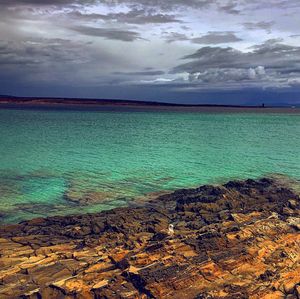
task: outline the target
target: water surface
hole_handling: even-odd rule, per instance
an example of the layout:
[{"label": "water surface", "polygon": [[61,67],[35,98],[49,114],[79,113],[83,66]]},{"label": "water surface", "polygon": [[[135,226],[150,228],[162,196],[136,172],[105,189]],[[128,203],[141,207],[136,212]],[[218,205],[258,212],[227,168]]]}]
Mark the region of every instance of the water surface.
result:
[{"label": "water surface", "polygon": [[148,111],[129,111],[117,109],[99,109],[95,111],[83,109],[0,109],[0,222],[15,222],[40,216],[99,211],[125,205],[131,200],[157,192],[185,187],[191,187],[207,183],[218,183],[237,178],[253,178],[266,175],[279,173],[296,180],[300,180],[300,113],[219,113]]}]

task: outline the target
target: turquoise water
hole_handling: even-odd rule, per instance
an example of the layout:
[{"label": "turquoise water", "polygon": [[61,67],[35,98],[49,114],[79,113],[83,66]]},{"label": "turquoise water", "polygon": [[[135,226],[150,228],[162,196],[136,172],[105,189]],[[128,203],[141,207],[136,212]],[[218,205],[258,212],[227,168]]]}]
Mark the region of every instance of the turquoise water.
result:
[{"label": "turquoise water", "polygon": [[125,205],[134,198],[145,197],[157,192],[185,187],[191,187],[206,183],[219,183],[235,178],[246,178],[279,173],[295,179],[300,179],[300,114],[226,113],[173,112],[157,111],[112,111],[8,109],[1,109],[0,117],[0,222],[15,222],[40,216],[59,215],[90,211],[97,211]]}]

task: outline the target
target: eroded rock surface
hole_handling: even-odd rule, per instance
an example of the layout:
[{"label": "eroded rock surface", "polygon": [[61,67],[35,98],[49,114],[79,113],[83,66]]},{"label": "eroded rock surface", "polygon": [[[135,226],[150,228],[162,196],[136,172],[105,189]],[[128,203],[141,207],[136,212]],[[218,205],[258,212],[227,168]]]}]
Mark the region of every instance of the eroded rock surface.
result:
[{"label": "eroded rock surface", "polygon": [[[121,208],[101,213],[31,220],[15,225],[0,226],[0,298],[70,298],[168,298],[172,299],[247,298],[295,298],[300,299],[300,199],[295,193],[270,179],[234,181],[218,187],[205,186],[195,189],[180,190],[153,200],[142,207]],[[170,224],[174,224],[174,234],[170,234],[168,228]]]}]

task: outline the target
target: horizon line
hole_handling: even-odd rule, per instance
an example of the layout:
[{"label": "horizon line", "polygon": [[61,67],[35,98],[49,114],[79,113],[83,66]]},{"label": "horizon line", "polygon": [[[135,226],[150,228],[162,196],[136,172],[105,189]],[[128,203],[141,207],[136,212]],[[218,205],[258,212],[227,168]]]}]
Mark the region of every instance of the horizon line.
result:
[{"label": "horizon line", "polygon": [[247,105],[237,104],[223,104],[205,103],[197,104],[181,103],[153,101],[142,100],[132,99],[133,100],[124,99],[90,98],[74,97],[70,97],[30,96],[0,95],[0,104],[9,104],[9,102],[17,104],[29,104],[25,101],[31,101],[36,102],[32,104],[62,104],[71,105],[71,104],[78,105],[80,104],[85,105],[89,105],[122,104],[146,106],[158,106],[191,107],[215,107],[250,108],[272,108],[293,107],[297,107],[297,105],[288,103],[279,105],[273,104],[267,104],[263,102],[259,105],[253,105],[245,104]]}]

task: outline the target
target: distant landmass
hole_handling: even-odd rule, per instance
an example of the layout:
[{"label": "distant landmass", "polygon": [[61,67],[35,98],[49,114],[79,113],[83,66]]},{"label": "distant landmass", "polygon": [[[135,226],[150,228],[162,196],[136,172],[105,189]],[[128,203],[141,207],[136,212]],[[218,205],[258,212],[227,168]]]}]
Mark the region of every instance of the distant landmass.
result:
[{"label": "distant landmass", "polygon": [[105,106],[109,107],[113,106],[120,107],[151,107],[155,108],[164,107],[169,108],[173,107],[184,108],[206,108],[204,107],[211,108],[260,108],[298,108],[300,105],[286,104],[273,104],[275,105],[270,104],[252,105],[248,104],[244,105],[216,104],[193,104],[173,103],[153,101],[134,100],[114,99],[78,98],[50,97],[20,97],[8,95],[0,95],[0,104],[5,106],[9,105],[42,106],[53,106],[51,105],[60,106],[71,106],[75,105],[82,106]]},{"label": "distant landmass", "polygon": [[80,98],[67,98],[45,97],[18,97],[6,95],[0,95],[0,103],[13,104],[53,104],[76,105],[112,105],[139,106],[164,106],[187,107],[245,107],[256,108],[260,107],[264,107],[264,105],[236,105],[214,104],[186,104],[172,103],[152,101],[127,100],[117,99],[102,99]]}]

